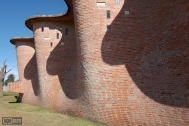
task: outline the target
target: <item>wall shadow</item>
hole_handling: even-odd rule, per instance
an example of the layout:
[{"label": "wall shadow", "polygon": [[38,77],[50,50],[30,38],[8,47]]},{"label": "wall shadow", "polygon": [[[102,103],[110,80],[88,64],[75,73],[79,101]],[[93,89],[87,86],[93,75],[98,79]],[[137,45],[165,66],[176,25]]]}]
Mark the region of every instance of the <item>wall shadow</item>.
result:
[{"label": "wall shadow", "polygon": [[33,90],[35,95],[38,96],[40,92],[40,88],[38,76],[37,67],[36,57],[36,53],[35,53],[26,66],[24,70],[24,78],[27,80],[31,80]]},{"label": "wall shadow", "polygon": [[[186,11],[186,6],[180,1],[152,0],[154,1],[145,0],[141,1],[133,0],[126,0],[120,12],[114,20],[111,25],[111,30],[107,30],[102,42],[101,49],[101,54],[104,62],[108,63],[110,65],[120,65],[124,64],[130,75],[137,86],[145,95],[159,103],[171,106],[187,108],[189,107],[189,38],[188,34],[189,28],[189,21],[187,16],[189,11]],[[130,15],[124,15],[124,10],[130,10]]]},{"label": "wall shadow", "polygon": [[[59,83],[60,83],[63,91],[67,97],[71,99],[75,99],[81,96],[82,96],[83,93],[85,89],[83,84],[78,83],[77,80],[77,75],[76,75],[78,70],[77,67],[77,50],[75,38],[74,36],[71,36],[70,33],[70,31],[68,36],[63,36],[56,46],[51,52],[47,60],[47,65],[46,67],[48,74],[53,75],[57,75],[59,79],[58,82],[55,80],[54,84]],[[61,45],[61,42],[64,42],[64,45]],[[69,37],[69,34],[70,36],[72,37]]]},{"label": "wall shadow", "polygon": [[12,104],[17,103],[21,103],[22,102],[23,94],[24,93],[19,93],[19,95],[17,96],[15,96],[16,101],[14,102],[8,102]]}]

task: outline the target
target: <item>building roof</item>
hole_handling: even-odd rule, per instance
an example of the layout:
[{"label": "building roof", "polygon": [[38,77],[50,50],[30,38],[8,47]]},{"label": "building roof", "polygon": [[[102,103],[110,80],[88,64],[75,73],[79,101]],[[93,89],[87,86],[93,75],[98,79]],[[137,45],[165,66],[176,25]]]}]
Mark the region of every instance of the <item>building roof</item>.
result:
[{"label": "building roof", "polygon": [[33,31],[33,24],[37,22],[73,22],[74,20],[73,9],[72,0],[65,0],[66,4],[67,4],[68,8],[67,12],[61,14],[49,15],[42,15],[32,16],[26,19],[25,24],[29,29]]},{"label": "building roof", "polygon": [[11,38],[10,41],[11,43],[15,45],[16,42],[34,42],[34,38],[32,37],[13,37],[15,38]]},{"label": "building roof", "polygon": [[[48,22],[46,21],[51,22],[72,22],[74,21],[73,8],[72,0],[65,0],[66,4],[67,4],[68,8],[67,12],[61,14],[47,15],[42,15],[32,16],[26,19],[25,24],[29,29],[33,31],[33,24],[37,22]],[[11,38],[10,41],[11,43],[15,45],[15,42],[34,42],[34,38],[32,37],[13,37],[15,38]]]}]

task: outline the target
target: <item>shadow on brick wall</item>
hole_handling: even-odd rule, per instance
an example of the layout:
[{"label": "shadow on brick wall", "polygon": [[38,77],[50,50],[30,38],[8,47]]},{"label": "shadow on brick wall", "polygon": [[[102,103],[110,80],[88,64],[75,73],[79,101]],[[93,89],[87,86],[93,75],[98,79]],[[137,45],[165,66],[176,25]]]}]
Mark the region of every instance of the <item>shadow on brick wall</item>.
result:
[{"label": "shadow on brick wall", "polygon": [[27,80],[31,80],[33,90],[35,95],[38,96],[40,91],[40,87],[39,82],[37,70],[36,56],[36,52],[26,66],[24,70],[24,78]]},{"label": "shadow on brick wall", "polygon": [[[58,81],[57,83],[60,83],[63,91],[67,97],[71,99],[75,99],[83,95],[83,93],[85,89],[83,84],[78,82],[77,81],[77,76],[76,74],[78,70],[77,67],[77,55],[76,51],[77,51],[75,39],[71,38],[62,38],[61,40],[52,51],[49,57],[48,57],[46,69],[47,69],[48,74],[53,75],[58,75],[59,80]],[[63,40],[64,44],[62,47],[61,43]]]},{"label": "shadow on brick wall", "polygon": [[[189,5],[189,2],[185,3],[185,5],[179,1],[174,1],[174,3],[170,3],[170,1],[160,0],[150,1],[146,1],[127,0],[122,9],[115,19],[111,25],[111,29],[107,31],[104,37],[101,48],[103,61],[111,65],[120,65],[125,64],[125,68],[129,73],[132,79],[137,86],[145,95],[159,103],[171,106],[187,108],[189,107],[189,38],[188,34],[189,28],[189,21],[186,15],[189,13],[186,9],[187,5]],[[130,11],[130,15],[124,15],[124,11],[128,10]],[[181,15],[177,15],[180,13]]]}]

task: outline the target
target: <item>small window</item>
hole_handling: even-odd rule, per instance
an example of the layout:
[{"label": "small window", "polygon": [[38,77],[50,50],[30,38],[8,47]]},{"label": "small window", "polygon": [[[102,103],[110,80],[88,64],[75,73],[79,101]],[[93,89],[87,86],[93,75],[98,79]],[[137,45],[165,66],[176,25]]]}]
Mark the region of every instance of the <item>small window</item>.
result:
[{"label": "small window", "polygon": [[129,10],[125,11],[124,12],[125,15],[129,15],[131,13],[128,11]]},{"label": "small window", "polygon": [[42,33],[44,31],[44,27],[42,27],[41,29]]},{"label": "small window", "polygon": [[53,43],[51,41],[50,45],[51,49],[53,47]]},{"label": "small window", "polygon": [[64,44],[64,42],[61,42],[61,46],[65,45]]},{"label": "small window", "polygon": [[119,6],[120,4],[120,0],[116,0],[116,5]]},{"label": "small window", "polygon": [[107,4],[104,2],[97,2],[97,6],[105,6]]},{"label": "small window", "polygon": [[107,19],[110,19],[110,10],[107,10]]},{"label": "small window", "polygon": [[111,26],[109,25],[107,25],[107,30],[110,30],[111,28]]},{"label": "small window", "polygon": [[49,37],[45,37],[45,40],[50,40],[50,38]]},{"label": "small window", "polygon": [[65,31],[65,35],[68,35],[68,28],[66,28]]},{"label": "small window", "polygon": [[59,39],[59,33],[57,33],[57,39]]}]

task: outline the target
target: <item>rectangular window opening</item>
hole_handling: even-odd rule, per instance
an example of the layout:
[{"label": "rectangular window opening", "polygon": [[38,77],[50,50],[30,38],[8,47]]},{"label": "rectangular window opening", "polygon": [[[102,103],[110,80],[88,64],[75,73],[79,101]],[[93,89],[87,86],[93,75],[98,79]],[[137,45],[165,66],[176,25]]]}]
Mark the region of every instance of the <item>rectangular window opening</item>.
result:
[{"label": "rectangular window opening", "polygon": [[111,26],[109,25],[107,25],[107,30],[110,30],[111,28]]},{"label": "rectangular window opening", "polygon": [[51,49],[53,47],[53,43],[51,41],[50,45]]},{"label": "rectangular window opening", "polygon": [[64,44],[64,42],[61,42],[61,46],[65,45]]},{"label": "rectangular window opening", "polygon": [[107,19],[110,19],[110,10],[107,10]]},{"label": "rectangular window opening", "polygon": [[120,0],[116,0],[116,5],[119,6],[120,4]]},{"label": "rectangular window opening", "polygon": [[50,40],[50,38],[49,37],[45,37],[45,40]]},{"label": "rectangular window opening", "polygon": [[42,27],[41,29],[42,33],[44,31],[44,27]]},{"label": "rectangular window opening", "polygon": [[57,33],[57,39],[59,39],[59,33]]},{"label": "rectangular window opening", "polygon": [[125,11],[124,12],[125,15],[129,15],[131,13],[127,10]]},{"label": "rectangular window opening", "polygon": [[105,6],[107,4],[104,2],[97,2],[97,6]]},{"label": "rectangular window opening", "polygon": [[65,35],[68,35],[68,28],[66,28],[65,31]]}]

